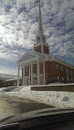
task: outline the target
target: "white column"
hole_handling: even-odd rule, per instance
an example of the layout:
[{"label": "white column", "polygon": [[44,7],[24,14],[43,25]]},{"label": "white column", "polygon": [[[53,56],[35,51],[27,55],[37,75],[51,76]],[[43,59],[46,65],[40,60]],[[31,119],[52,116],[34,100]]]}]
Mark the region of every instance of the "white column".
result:
[{"label": "white column", "polygon": [[39,60],[37,63],[37,84],[40,84],[40,71]]},{"label": "white column", "polygon": [[30,84],[30,64],[29,66],[29,86]]},{"label": "white column", "polygon": [[23,64],[23,85],[25,85],[25,66]]},{"label": "white column", "polygon": [[41,45],[41,52],[44,53],[44,48],[42,44]]},{"label": "white column", "polygon": [[43,60],[43,74],[44,80],[44,84],[46,84],[45,75],[45,62]]},{"label": "white column", "polygon": [[20,78],[20,66],[18,64],[18,75],[17,86],[19,86]]},{"label": "white column", "polygon": [[31,85],[33,85],[33,65],[31,61]]}]

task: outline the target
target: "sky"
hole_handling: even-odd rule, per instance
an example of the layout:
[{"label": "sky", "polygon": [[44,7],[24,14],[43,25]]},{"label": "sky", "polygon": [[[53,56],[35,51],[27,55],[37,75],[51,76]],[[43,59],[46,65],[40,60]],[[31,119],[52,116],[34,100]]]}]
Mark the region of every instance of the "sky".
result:
[{"label": "sky", "polygon": [[[33,51],[33,46],[36,41],[36,37],[35,37],[38,32],[38,19],[39,11],[38,4],[38,0],[0,0],[0,73],[11,74],[17,75],[17,61],[25,52],[29,51]],[[48,45],[49,43],[50,51],[50,55],[56,56],[57,57],[73,65],[74,65],[74,0],[41,0],[41,5],[42,17],[43,27],[44,35],[45,33],[47,40]]]}]

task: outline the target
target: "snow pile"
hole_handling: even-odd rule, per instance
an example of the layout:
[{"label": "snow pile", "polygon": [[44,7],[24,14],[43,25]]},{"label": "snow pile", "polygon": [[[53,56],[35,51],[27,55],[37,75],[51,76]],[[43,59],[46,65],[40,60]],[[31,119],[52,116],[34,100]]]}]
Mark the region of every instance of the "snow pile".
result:
[{"label": "snow pile", "polygon": [[10,92],[19,87],[15,86],[11,86],[9,87],[0,88],[0,94],[2,91],[2,93],[6,92]]},{"label": "snow pile", "polygon": [[15,89],[10,92],[5,92],[5,95],[17,96],[23,98],[33,100],[47,104],[54,106],[58,108],[63,108],[67,107],[74,108],[74,93],[73,92],[69,92],[55,91],[30,91],[31,87],[30,85],[28,89],[28,86],[19,86],[19,87]]},{"label": "snow pile", "polygon": [[5,87],[1,88],[0,89],[0,95],[3,90],[4,92]]}]

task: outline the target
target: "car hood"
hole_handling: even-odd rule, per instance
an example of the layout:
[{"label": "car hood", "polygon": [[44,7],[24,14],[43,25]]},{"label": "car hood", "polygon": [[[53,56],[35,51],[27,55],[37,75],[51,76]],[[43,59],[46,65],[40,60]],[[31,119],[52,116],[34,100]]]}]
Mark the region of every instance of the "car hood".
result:
[{"label": "car hood", "polygon": [[23,114],[19,114],[15,116],[16,115],[12,115],[1,120],[0,121],[0,128],[2,125],[6,125],[12,123],[20,122],[31,119],[42,117],[55,115],[67,113],[74,113],[74,108],[64,108],[66,109],[62,108],[61,109],[53,108],[48,108],[46,109],[42,109],[29,112],[27,112]]}]

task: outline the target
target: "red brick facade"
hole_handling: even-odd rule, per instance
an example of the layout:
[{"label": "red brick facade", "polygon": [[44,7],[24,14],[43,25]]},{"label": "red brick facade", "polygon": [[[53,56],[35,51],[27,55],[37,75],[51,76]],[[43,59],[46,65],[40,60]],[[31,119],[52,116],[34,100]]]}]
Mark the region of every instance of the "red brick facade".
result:
[{"label": "red brick facade", "polygon": [[34,51],[42,53],[41,52],[41,44],[40,46],[34,47]]},{"label": "red brick facade", "polygon": [[[74,70],[71,68],[59,63],[54,61],[50,62],[51,61],[46,61],[45,64],[45,76],[46,84],[48,84],[52,82],[57,82],[66,83],[70,83],[68,82],[73,83],[74,81]],[[33,67],[33,74],[36,74],[36,77],[34,77],[34,80],[38,81],[37,80],[37,64],[34,64]],[[43,74],[43,65],[42,61],[39,65],[40,69],[40,75]],[[26,66],[25,69],[25,73],[26,71],[25,76],[29,76],[29,66]],[[23,77],[23,68],[22,70],[22,79]],[[31,81],[31,76],[30,78]],[[31,75],[31,71],[30,74]]]},{"label": "red brick facade", "polygon": [[[49,54],[49,48],[45,45],[43,46],[42,47],[43,47],[43,51],[45,54]],[[42,53],[41,48],[41,45],[40,45],[36,47],[34,47],[34,51]]]},{"label": "red brick facade", "polygon": [[49,48],[48,47],[44,45],[43,47],[44,51],[44,53],[49,54]]},{"label": "red brick facade", "polygon": [[67,82],[73,83],[74,81],[74,69],[71,68],[67,66],[54,61],[53,62],[49,62],[50,69],[49,70],[49,82],[54,82],[52,81],[57,80],[58,82],[69,83]]}]

